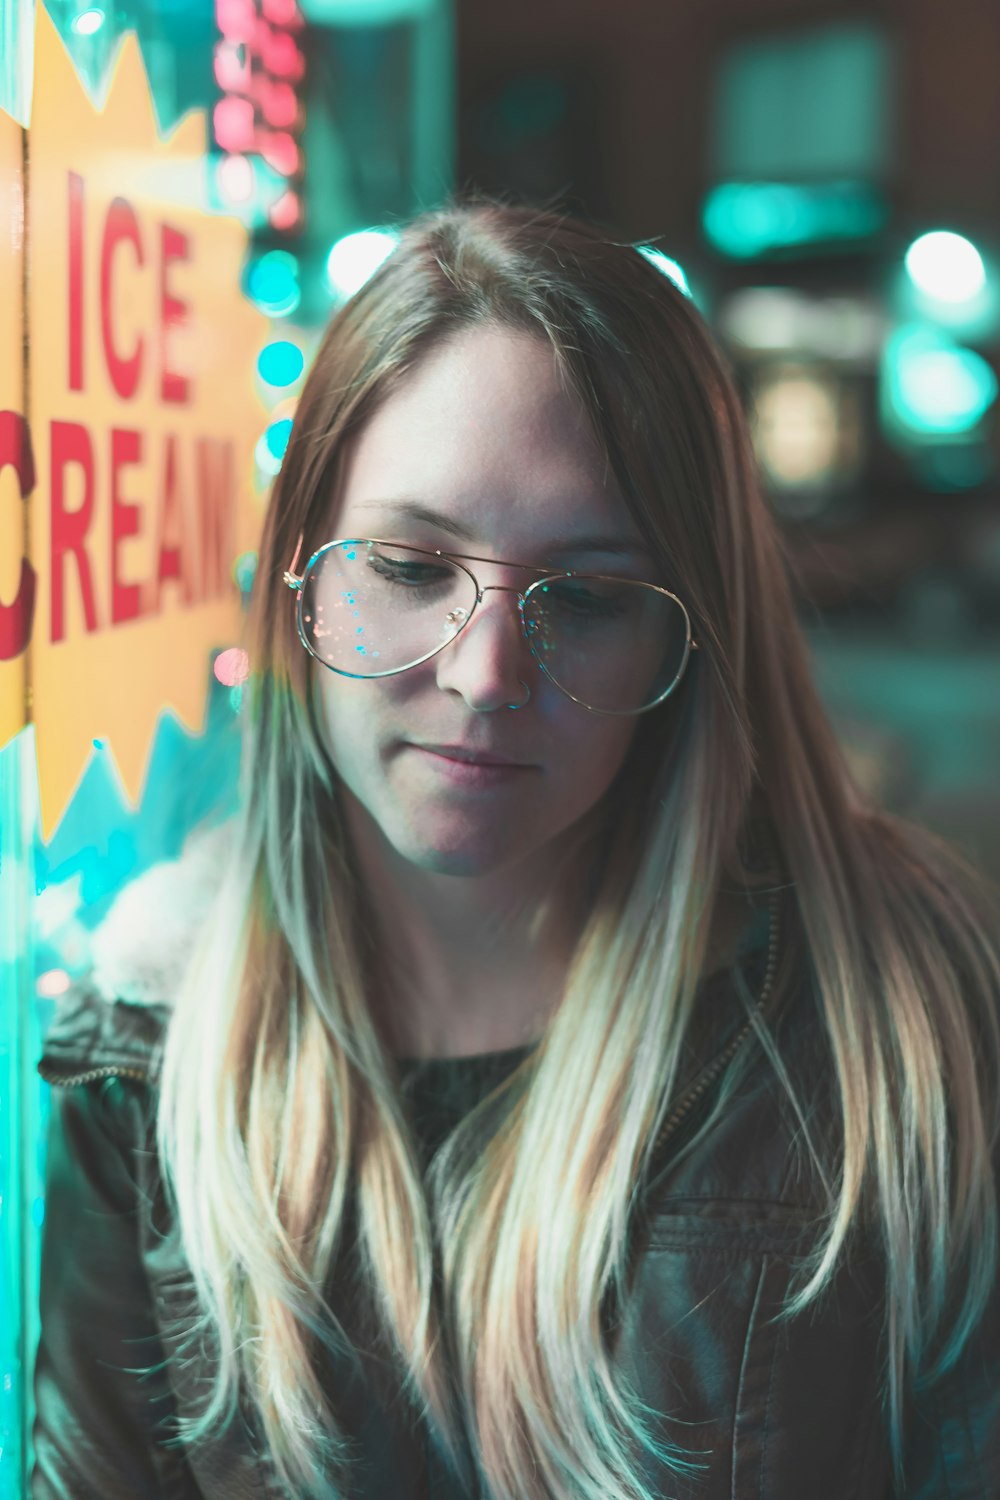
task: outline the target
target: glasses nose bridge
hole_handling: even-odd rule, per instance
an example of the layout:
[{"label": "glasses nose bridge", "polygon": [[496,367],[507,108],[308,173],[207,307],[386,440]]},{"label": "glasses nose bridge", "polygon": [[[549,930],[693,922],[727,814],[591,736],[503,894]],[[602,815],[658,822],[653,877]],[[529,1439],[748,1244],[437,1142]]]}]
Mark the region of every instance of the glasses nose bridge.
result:
[{"label": "glasses nose bridge", "polygon": [[524,592],[513,586],[505,585],[481,585],[476,578],[477,593],[478,597],[477,602],[481,603],[486,592],[492,591],[501,592],[508,592],[514,594],[520,603],[524,603]]}]

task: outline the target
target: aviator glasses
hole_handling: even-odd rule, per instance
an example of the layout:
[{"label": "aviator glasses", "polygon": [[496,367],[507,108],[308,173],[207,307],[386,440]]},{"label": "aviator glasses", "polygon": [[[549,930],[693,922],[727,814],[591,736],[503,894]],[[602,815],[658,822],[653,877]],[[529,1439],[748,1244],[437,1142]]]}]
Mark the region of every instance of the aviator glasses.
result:
[{"label": "aviator glasses", "polygon": [[294,572],[303,541],[282,580],[297,593],[297,630],[304,646],[321,664],[340,675],[360,679],[392,676],[427,661],[444,649],[465,629],[489,589],[516,594],[522,632],[542,673],[566,695],[591,713],[643,714],[665,700],[681,680],[691,650],[698,649],[684,603],[666,588],[632,579],[574,570],[553,573],[525,564],[503,564],[543,575],[522,590],[494,585],[482,587],[465,561],[496,564],[496,560],[416,547],[376,538],[337,539],[315,551],[300,577]]}]

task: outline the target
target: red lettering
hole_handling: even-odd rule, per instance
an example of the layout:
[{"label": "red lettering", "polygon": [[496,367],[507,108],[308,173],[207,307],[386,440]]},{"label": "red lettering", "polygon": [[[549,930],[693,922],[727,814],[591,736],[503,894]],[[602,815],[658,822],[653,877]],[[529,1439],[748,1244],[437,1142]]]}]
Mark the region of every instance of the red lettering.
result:
[{"label": "red lettering", "polygon": [[133,353],[124,357],[118,354],[114,340],[111,309],[113,259],[116,248],[123,241],[129,242],[134,248],[137,266],[145,264],[138,221],[132,207],[125,199],[118,197],[112,201],[105,220],[101,254],[100,297],[102,330],[106,363],[113,387],[119,396],[128,399],[135,394],[141,374],[144,341],[141,335],[137,336]]},{"label": "red lettering", "polygon": [[[51,514],[51,579],[50,583],[51,605],[50,638],[54,644],[65,638],[64,586],[64,558],[71,552],[76,562],[87,632],[93,632],[98,626],[90,561],[85,549],[85,541],[92,517],[94,496],[94,468],[92,444],[88,430],[79,423],[52,421],[50,436]],[[65,504],[65,471],[72,463],[83,472],[84,502],[75,511],[67,511]]]},{"label": "red lettering", "polygon": [[142,438],[140,433],[132,430],[113,428],[111,432],[111,623],[116,625],[141,617],[140,585],[123,583],[120,576],[119,548],[122,541],[138,534],[140,527],[140,510],[137,505],[122,498],[120,487],[121,470],[142,461]]},{"label": "red lettering", "polygon": [[69,389],[76,391],[84,390],[83,289],[84,179],[74,172],[68,172],[69,201],[68,210],[68,293],[69,345],[68,349]]},{"label": "red lettering", "polygon": [[[25,650],[30,639],[36,599],[36,574],[26,556],[22,556],[18,588],[12,603],[7,605],[0,599],[0,661],[10,661]],[[9,466],[15,470],[21,499],[25,500],[34,488],[35,472],[29,429],[22,415],[13,411],[0,411],[0,471]]]},{"label": "red lettering", "polygon": [[171,293],[168,286],[168,268],[172,262],[189,260],[189,243],[185,234],[169,225],[161,224],[160,298],[161,302],[160,331],[160,352],[161,396],[164,402],[183,404],[189,401],[189,381],[187,376],[170,366],[170,348],[172,331],[183,326],[187,320],[188,308],[186,303]]},{"label": "red lettering", "polygon": [[181,585],[184,604],[189,605],[196,601],[195,582],[190,573],[190,549],[187,543],[184,511],[181,499],[176,435],[168,434],[165,441],[162,483],[157,521],[156,542],[157,565],[155,591],[155,612],[160,612],[163,584],[169,580],[177,580]]},{"label": "red lettering", "polygon": [[201,596],[203,600],[224,596],[230,585],[227,563],[235,551],[234,523],[234,459],[232,442],[200,438],[196,450],[199,547],[202,562],[202,579]]}]

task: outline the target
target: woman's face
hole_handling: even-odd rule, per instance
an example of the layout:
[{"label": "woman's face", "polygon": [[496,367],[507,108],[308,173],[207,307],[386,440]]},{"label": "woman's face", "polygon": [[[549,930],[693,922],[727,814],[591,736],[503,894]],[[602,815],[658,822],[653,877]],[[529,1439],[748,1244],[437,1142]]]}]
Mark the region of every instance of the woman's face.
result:
[{"label": "woman's face", "polygon": [[[540,855],[596,804],[616,776],[636,731],[638,718],[594,715],[569,699],[541,673],[521,632],[516,594],[488,591],[464,630],[436,656],[398,675],[368,680],[345,678],[310,660],[318,723],[345,791],[352,828],[383,836],[400,857],[425,871],[463,876],[497,874]],[[525,589],[535,576],[505,563],[590,570],[655,581],[655,566],[603,462],[581,406],[560,384],[551,350],[542,340],[525,333],[482,327],[463,331],[428,355],[359,432],[347,456],[340,505],[331,515],[328,537],[374,537],[491,560],[467,563],[481,584]],[[429,746],[461,746],[517,765],[479,784]],[[412,513],[410,506],[437,513],[438,523]]]}]

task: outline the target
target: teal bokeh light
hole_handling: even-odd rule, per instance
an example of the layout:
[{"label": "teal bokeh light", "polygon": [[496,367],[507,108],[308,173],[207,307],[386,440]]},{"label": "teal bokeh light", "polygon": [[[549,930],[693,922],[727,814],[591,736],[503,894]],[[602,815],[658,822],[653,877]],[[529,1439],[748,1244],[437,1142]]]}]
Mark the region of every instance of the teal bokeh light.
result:
[{"label": "teal bokeh light", "polygon": [[326,265],[327,280],[338,299],[345,300],[355,294],[367,281],[396,247],[398,236],[393,230],[371,228],[352,233],[339,238],[329,252]]},{"label": "teal bokeh light", "polygon": [[797,184],[777,182],[722,183],[711,191],[703,204],[702,223],[707,240],[722,254],[733,259],[752,259],[774,250],[828,242],[866,240],[879,232],[886,222],[886,207],[880,196],[865,183],[839,182],[816,184]]},{"label": "teal bokeh light", "polygon": [[637,249],[647,260],[671,280],[684,294],[690,298],[692,294],[685,272],[678,262],[653,246],[645,245],[637,245]]},{"label": "teal bokeh light", "polygon": [[977,297],[986,285],[986,273],[982,257],[974,245],[962,235],[950,231],[938,230],[921,235],[909,246],[904,259],[907,274],[921,292],[937,300],[948,303],[962,303]]},{"label": "teal bokeh light", "polygon": [[304,367],[304,356],[297,344],[287,340],[279,340],[268,344],[260,352],[257,362],[257,369],[261,379],[267,384],[274,387],[284,387],[295,383],[301,375]]},{"label": "teal bokeh light", "polygon": [[920,437],[960,437],[974,429],[998,396],[998,381],[994,370],[981,355],[956,343],[947,332],[929,325],[909,325],[897,330],[887,342],[883,358],[883,382],[891,416],[908,434]]},{"label": "teal bokeh light", "polygon": [[247,294],[262,311],[272,317],[287,316],[298,307],[301,297],[298,260],[287,251],[274,250],[266,253],[250,266],[247,276]]},{"label": "teal bokeh light", "polygon": [[233,566],[233,577],[242,593],[246,594],[250,591],[255,577],[257,565],[257,552],[248,550],[239,556]]},{"label": "teal bokeh light", "polygon": [[264,435],[267,449],[274,459],[279,463],[283,459],[292,432],[292,419],[282,419],[269,425]]}]

